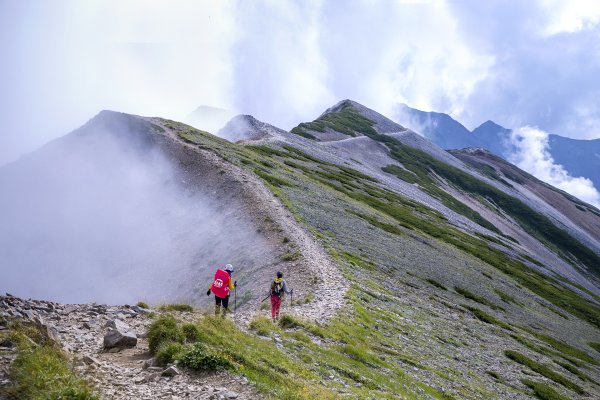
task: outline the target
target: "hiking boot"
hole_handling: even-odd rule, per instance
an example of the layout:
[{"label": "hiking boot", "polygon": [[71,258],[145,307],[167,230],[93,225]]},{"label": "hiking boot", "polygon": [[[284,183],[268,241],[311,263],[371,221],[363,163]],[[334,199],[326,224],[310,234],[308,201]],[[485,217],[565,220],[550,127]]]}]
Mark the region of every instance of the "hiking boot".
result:
[{"label": "hiking boot", "polygon": [[221,306],[219,305],[215,305],[215,310],[214,315],[217,316],[219,315],[221,310]]}]

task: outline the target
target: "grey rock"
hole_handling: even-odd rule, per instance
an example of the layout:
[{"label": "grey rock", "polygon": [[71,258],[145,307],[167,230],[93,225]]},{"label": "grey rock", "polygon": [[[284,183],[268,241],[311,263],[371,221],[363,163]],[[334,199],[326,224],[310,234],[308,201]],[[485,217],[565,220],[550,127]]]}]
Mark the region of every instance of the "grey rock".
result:
[{"label": "grey rock", "polygon": [[131,348],[136,346],[138,340],[134,332],[129,331],[125,331],[116,329],[111,329],[104,337],[104,349],[114,349]]},{"label": "grey rock", "polygon": [[143,369],[148,369],[155,366],[156,364],[156,360],[155,358],[151,358],[146,360],[145,360],[143,364]]},{"label": "grey rock", "polygon": [[108,321],[105,325],[105,327],[112,328],[110,329],[118,330],[122,332],[126,332],[131,331],[131,329],[129,325],[119,319],[115,319]]},{"label": "grey rock", "polygon": [[99,363],[99,361],[91,356],[86,355],[82,357],[82,361],[87,365],[91,365],[94,364],[98,365]]},{"label": "grey rock", "polygon": [[172,377],[180,374],[180,371],[174,366],[170,366],[162,372],[162,375],[165,376]]},{"label": "grey rock", "polygon": [[236,393],[232,391],[226,390],[228,391],[222,392],[219,394],[224,397],[226,399],[234,399],[238,398],[239,395]]}]

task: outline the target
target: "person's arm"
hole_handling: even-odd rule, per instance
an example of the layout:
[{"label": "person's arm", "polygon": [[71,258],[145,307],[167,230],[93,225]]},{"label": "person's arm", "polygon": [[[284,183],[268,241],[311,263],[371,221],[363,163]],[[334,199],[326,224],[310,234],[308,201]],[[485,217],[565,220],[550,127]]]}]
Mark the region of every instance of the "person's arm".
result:
[{"label": "person's arm", "polygon": [[208,297],[210,295],[212,287],[212,282],[209,286],[209,287],[206,293]]},{"label": "person's arm", "polygon": [[228,285],[229,290],[234,290],[235,288],[235,286],[233,281],[230,277]]},{"label": "person's arm", "polygon": [[288,290],[287,284],[286,281],[283,281],[283,289],[286,294],[291,294],[291,290]]}]

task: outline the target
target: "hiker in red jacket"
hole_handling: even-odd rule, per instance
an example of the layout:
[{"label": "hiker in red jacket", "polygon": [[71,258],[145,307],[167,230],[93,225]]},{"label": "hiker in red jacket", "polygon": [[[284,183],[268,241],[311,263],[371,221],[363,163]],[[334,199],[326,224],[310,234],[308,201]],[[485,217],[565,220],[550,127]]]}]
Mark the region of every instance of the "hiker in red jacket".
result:
[{"label": "hiker in red jacket", "polygon": [[209,296],[211,292],[215,294],[215,315],[219,315],[222,306],[222,317],[224,318],[228,310],[228,306],[230,291],[236,289],[237,281],[233,282],[231,276],[234,270],[231,264],[227,264],[224,270],[220,269],[216,271],[214,279],[209,288],[206,294]]},{"label": "hiker in red jacket", "polygon": [[292,293],[292,290],[288,290],[286,282],[283,279],[283,272],[277,272],[277,276],[271,284],[270,292],[272,319],[275,323],[279,317],[279,313],[282,301],[285,293],[290,294]]}]

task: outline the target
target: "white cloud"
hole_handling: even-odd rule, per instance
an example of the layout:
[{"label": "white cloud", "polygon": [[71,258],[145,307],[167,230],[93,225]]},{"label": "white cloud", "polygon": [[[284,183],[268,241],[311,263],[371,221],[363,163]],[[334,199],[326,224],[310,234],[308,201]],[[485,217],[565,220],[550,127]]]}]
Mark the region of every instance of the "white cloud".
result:
[{"label": "white cloud", "polygon": [[541,3],[548,13],[548,22],[543,33],[546,35],[554,35],[560,33],[572,33],[586,29],[589,29],[600,22],[600,2],[593,0],[571,0],[567,1],[561,0],[543,0]]},{"label": "white cloud", "polygon": [[543,181],[548,183],[573,195],[578,198],[600,208],[600,194],[593,184],[591,180],[583,177],[571,177],[561,164],[556,164],[549,152],[548,133],[533,127],[526,126],[513,130],[510,137],[510,143],[515,150],[509,158],[511,162]]}]

